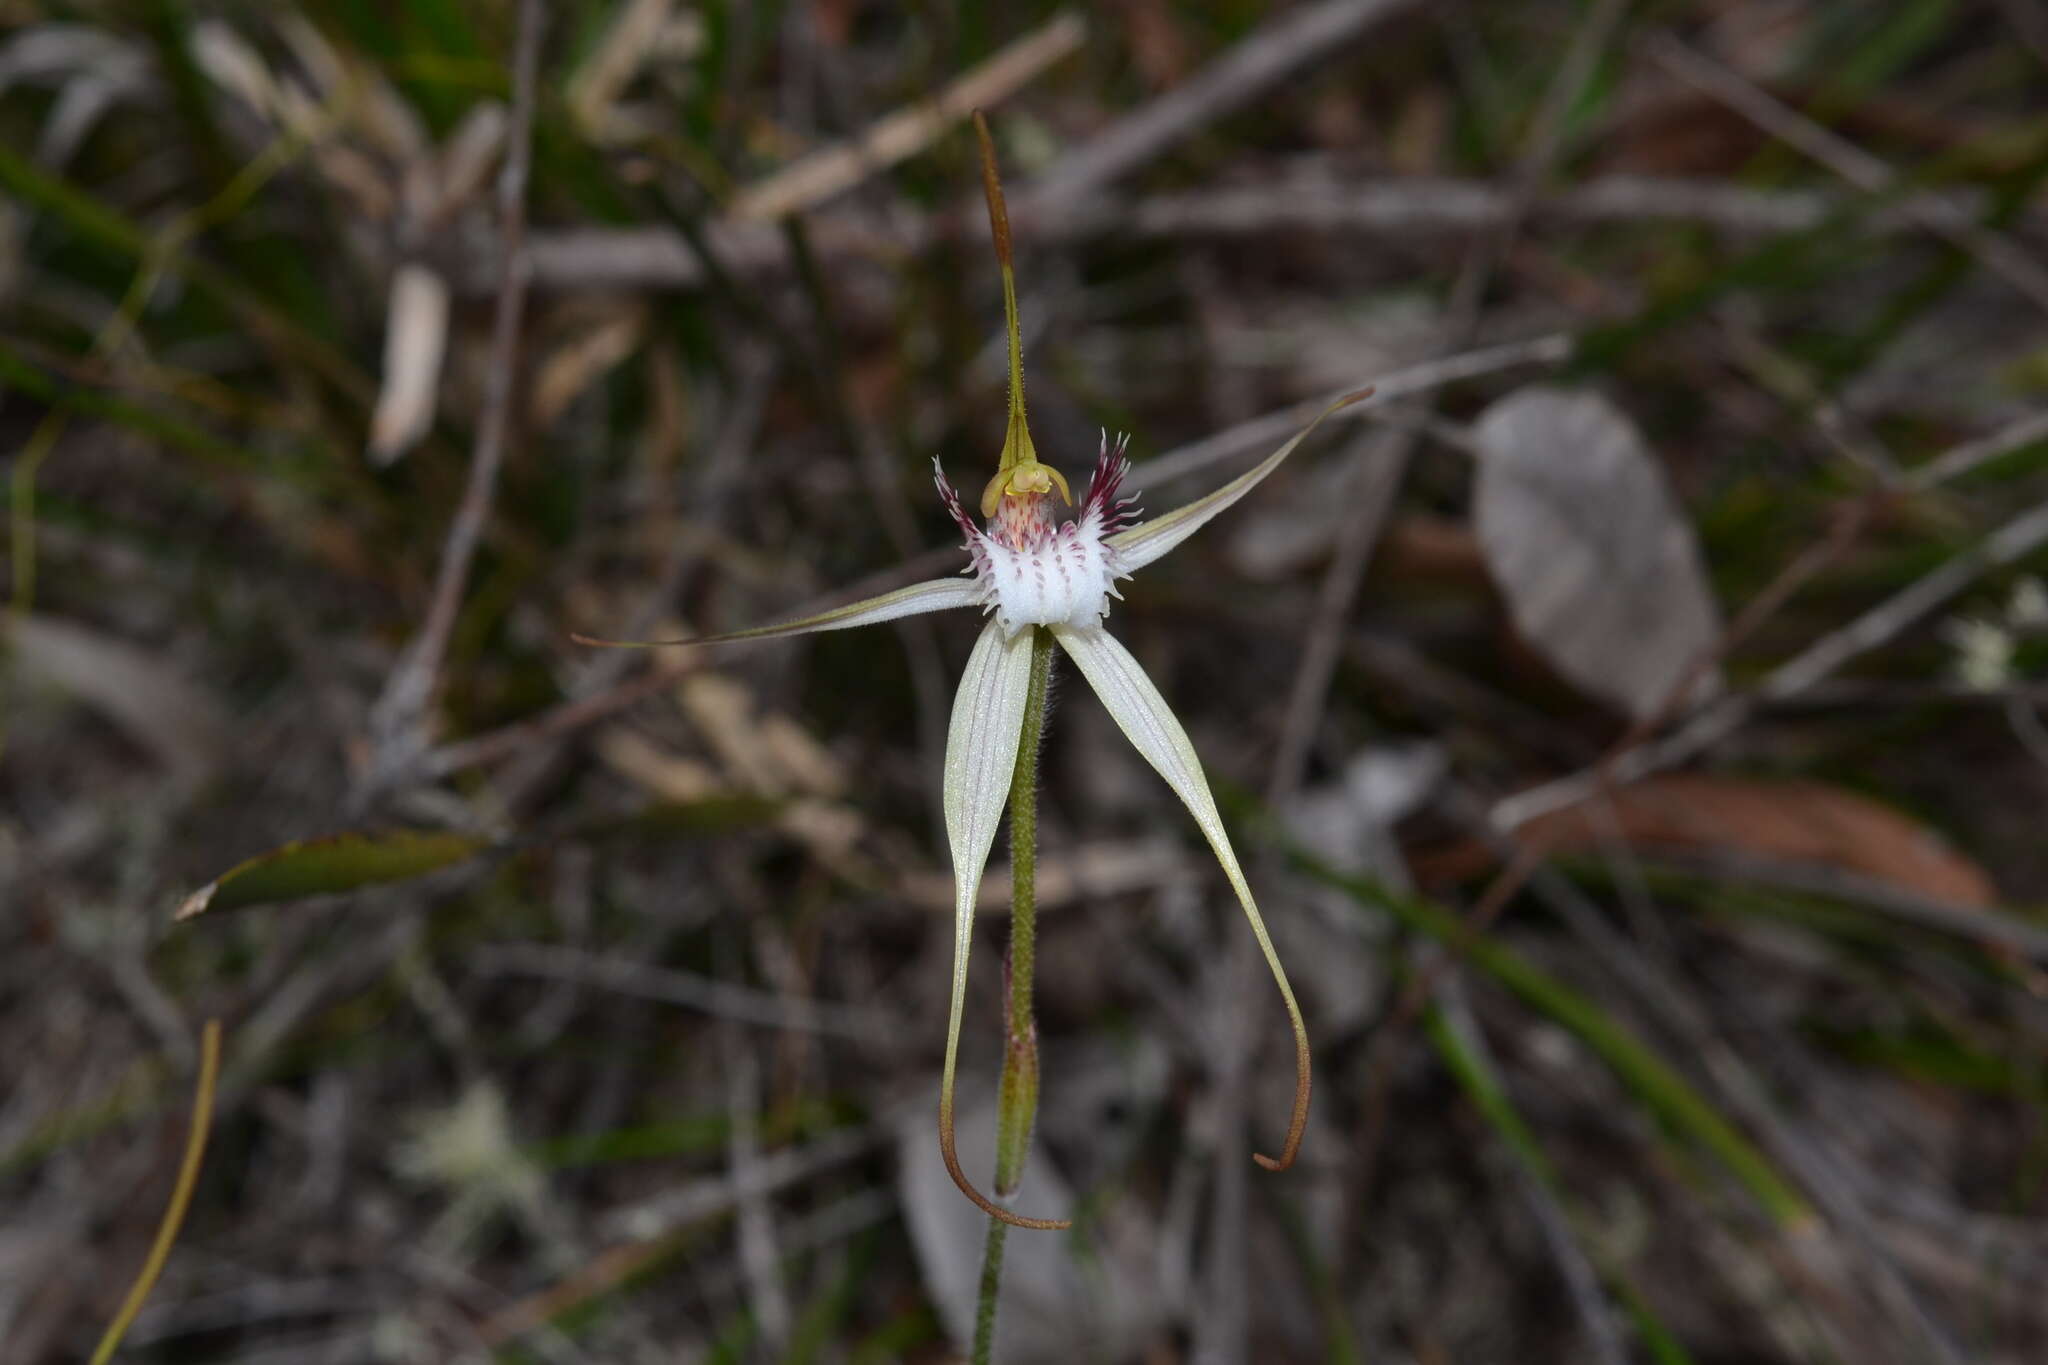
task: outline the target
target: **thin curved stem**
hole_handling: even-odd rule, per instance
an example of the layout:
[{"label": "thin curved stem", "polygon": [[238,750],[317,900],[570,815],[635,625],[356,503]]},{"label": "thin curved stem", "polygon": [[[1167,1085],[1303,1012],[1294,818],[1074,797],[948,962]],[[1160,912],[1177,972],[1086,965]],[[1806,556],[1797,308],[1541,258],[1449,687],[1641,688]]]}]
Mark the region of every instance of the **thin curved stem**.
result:
[{"label": "thin curved stem", "polygon": [[93,1365],[102,1365],[111,1360],[141,1309],[167,1261],[192,1197],[203,1161],[211,1123],[219,1066],[221,1027],[217,1019],[208,1019],[202,1031],[200,1066],[187,1143],[170,1200],[143,1265],[115,1317],[103,1335],[91,1359]]},{"label": "thin curved stem", "polygon": [[[1050,632],[1035,626],[1024,719],[1009,800],[1012,872],[1011,941],[1006,966],[1005,1059],[999,1088],[994,1189],[1000,1198],[1014,1193],[1020,1183],[1031,1140],[1039,1090],[1039,1065],[1034,1011],[1036,805],[1038,761],[1047,704],[1054,641]],[[986,1239],[971,1360],[976,1365],[987,1365],[991,1358],[1004,1247],[1009,1220],[992,1215]]]}]

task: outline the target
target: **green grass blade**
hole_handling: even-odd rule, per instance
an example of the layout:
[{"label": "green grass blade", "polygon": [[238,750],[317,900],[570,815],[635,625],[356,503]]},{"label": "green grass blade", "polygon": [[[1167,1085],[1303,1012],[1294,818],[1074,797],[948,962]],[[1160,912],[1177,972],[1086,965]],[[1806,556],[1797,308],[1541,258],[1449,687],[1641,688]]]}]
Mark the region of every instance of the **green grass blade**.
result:
[{"label": "green grass blade", "polygon": [[1337,873],[1296,849],[1289,849],[1299,867],[1311,877],[1351,896],[1358,903],[1389,912],[1405,925],[1446,945],[1531,1006],[1570,1031],[1591,1049],[1666,1126],[1713,1155],[1781,1227],[1797,1227],[1813,1220],[1811,1208],[1773,1164],[1682,1076],[1601,1007],[1496,940],[1471,936],[1454,913],[1428,902],[1394,893],[1374,882]]},{"label": "green grass blade", "polygon": [[92,196],[40,168],[0,140],[0,191],[7,191],[62,221],[81,237],[100,246],[178,275],[190,286],[315,372],[345,396],[366,408],[375,397],[375,384],[353,361],[220,270],[179,251],[160,252],[150,234]]},{"label": "green grass blade", "polygon": [[[1439,1010],[1432,1008],[1425,1018],[1426,1031],[1446,1066],[1482,1115],[1533,1177],[1561,1199],[1559,1179],[1536,1137],[1490,1068],[1468,1048]],[[1601,1276],[1619,1297],[1652,1357],[1666,1365],[1691,1365],[1691,1359],[1626,1274],[1602,1264]],[[1597,1264],[1602,1260],[1587,1247],[1587,1258]]]}]

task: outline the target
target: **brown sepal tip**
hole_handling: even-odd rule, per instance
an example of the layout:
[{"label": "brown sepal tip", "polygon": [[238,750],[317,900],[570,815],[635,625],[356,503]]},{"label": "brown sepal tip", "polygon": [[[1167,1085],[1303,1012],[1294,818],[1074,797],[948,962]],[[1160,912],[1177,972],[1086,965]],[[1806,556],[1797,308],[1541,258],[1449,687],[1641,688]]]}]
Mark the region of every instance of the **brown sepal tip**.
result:
[{"label": "brown sepal tip", "polygon": [[979,145],[983,183],[998,262],[1008,270],[1012,264],[1010,231],[993,140],[984,114],[978,108],[972,115]]}]

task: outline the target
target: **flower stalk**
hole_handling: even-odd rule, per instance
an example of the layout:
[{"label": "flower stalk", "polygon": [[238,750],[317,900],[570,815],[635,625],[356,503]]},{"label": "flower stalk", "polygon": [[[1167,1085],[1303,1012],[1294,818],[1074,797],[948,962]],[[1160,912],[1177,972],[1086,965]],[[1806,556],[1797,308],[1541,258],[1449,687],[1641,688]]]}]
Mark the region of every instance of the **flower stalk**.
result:
[{"label": "flower stalk", "polygon": [[1006,1198],[1017,1190],[1031,1139],[1039,1091],[1039,1062],[1034,1008],[1036,795],[1038,762],[1047,705],[1054,642],[1049,631],[1034,626],[1030,678],[1009,803],[1010,839],[1012,862],[1011,933],[1006,969],[1008,991],[1005,1003],[1005,1059],[1000,1083],[994,1189],[998,1198]]},{"label": "flower stalk", "polygon": [[[1033,1131],[1039,1091],[1039,1062],[1034,1008],[1036,797],[1038,763],[1049,691],[1053,643],[1050,631],[1034,626],[1030,676],[1009,799],[1012,876],[1010,949],[1005,963],[1005,1054],[998,1094],[994,1188],[997,1198],[1009,1198],[1020,1185]],[[1008,1221],[992,1215],[986,1236],[972,1356],[973,1365],[986,1365],[992,1358],[994,1330]]]},{"label": "flower stalk", "polygon": [[1009,222],[992,140],[985,117],[978,109],[972,116],[979,144],[986,203],[1003,289],[1009,376],[1007,424],[997,472],[985,487],[979,506],[984,517],[996,517],[1004,495],[1046,494],[1056,487],[1064,503],[1072,501],[1068,485],[1059,471],[1039,461],[1028,427],[1024,388],[1021,339]]}]

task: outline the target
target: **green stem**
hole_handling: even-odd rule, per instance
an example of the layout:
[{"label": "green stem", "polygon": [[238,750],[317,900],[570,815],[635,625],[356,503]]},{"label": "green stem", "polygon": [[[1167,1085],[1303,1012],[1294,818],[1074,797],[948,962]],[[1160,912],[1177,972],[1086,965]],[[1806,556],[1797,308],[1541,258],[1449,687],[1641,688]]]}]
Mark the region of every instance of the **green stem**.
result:
[{"label": "green stem", "polygon": [[986,1235],[983,1266],[979,1286],[975,1335],[970,1365],[991,1365],[996,1313],[1005,1242],[1008,1225],[992,1216]]},{"label": "green stem", "polygon": [[[1033,998],[1035,959],[1035,871],[1037,771],[1049,687],[1053,638],[1043,627],[1033,627],[1033,651],[1024,716],[1009,801],[1012,878],[1011,939],[1006,965],[1005,1056],[999,1089],[996,1146],[995,1195],[1006,1199],[1020,1183],[1032,1135],[1039,1088],[1039,1068]],[[985,1247],[972,1356],[973,1365],[990,1363],[1007,1224],[991,1217]]]}]

